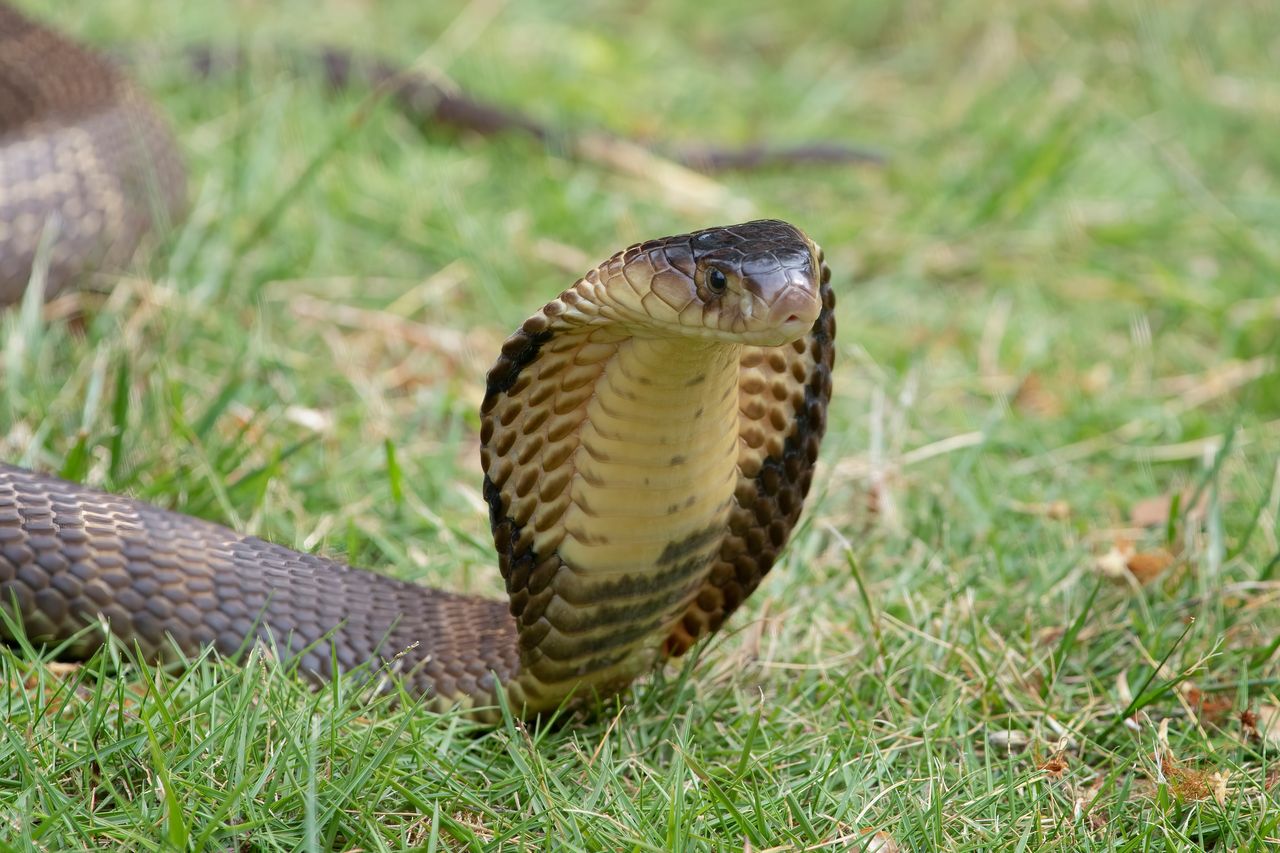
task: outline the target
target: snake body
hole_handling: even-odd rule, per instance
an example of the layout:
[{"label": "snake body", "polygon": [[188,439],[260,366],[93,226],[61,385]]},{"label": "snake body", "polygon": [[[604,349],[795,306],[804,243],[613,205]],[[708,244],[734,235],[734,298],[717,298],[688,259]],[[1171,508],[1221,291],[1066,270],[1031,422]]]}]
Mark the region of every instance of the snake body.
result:
[{"label": "snake body", "polygon": [[[507,603],[416,586],[237,533],[220,525],[0,463],[0,608],[34,642],[60,645],[67,658],[85,657],[111,634],[151,660],[175,661],[211,646],[228,656],[261,642],[317,678],[371,664],[437,704],[493,709],[502,692],[515,710],[531,715],[594,693],[607,695],[719,627],[770,570],[800,516],[825,426],[834,344],[834,299],[821,249],[801,231],[782,221],[764,220],[637,243],[600,264],[532,316],[505,343],[489,375],[480,417],[484,490]],[[89,53],[0,6],[0,223],[21,215],[60,225],[50,238],[39,226],[0,233],[0,303],[18,298],[41,251],[50,258],[48,283],[60,288],[107,254],[131,249],[155,218],[181,209],[181,165],[161,121],[127,81]],[[31,71],[31,57],[42,51],[44,73]]]}]

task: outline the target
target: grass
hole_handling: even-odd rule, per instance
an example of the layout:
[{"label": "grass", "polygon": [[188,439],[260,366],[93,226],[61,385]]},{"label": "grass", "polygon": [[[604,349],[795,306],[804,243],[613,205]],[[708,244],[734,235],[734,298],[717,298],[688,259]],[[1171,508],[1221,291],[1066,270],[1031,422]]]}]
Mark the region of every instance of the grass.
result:
[{"label": "grass", "polygon": [[[124,275],[102,275],[90,291],[0,317],[0,455],[428,584],[496,594],[474,448],[483,372],[503,335],[590,263],[632,240],[762,214],[795,220],[826,247],[839,293],[840,350],[830,436],[805,524],[779,567],[726,632],[594,717],[536,731],[511,723],[488,732],[338,683],[316,693],[263,659],[159,674],[103,654],[82,668],[56,668],[27,648],[0,652],[6,689],[0,752],[0,839],[5,849],[686,850],[1263,850],[1280,840],[1278,678],[1280,376],[1277,365],[1280,198],[1280,21],[1270,4],[1062,0],[1039,4],[812,0],[804,5],[568,2],[149,4],[134,0],[60,2],[59,25],[100,45],[243,40],[263,58],[238,79],[198,81],[165,56],[137,60],[136,73],[171,116],[191,160],[193,214]],[[441,70],[473,92],[560,124],[677,141],[834,138],[872,144],[892,154],[887,169],[813,168],[724,176],[691,197],[521,139],[478,141],[428,133],[269,61],[272,48],[330,40]]]}]

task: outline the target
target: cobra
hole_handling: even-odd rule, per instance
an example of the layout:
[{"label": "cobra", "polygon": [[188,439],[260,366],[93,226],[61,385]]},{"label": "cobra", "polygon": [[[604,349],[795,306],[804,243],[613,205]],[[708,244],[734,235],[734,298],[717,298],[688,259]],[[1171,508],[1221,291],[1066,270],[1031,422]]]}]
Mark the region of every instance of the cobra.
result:
[{"label": "cobra", "polygon": [[[0,463],[0,606],[33,642],[62,645],[69,658],[87,657],[110,635],[154,661],[179,661],[211,646],[228,656],[261,642],[317,679],[364,667],[392,674],[437,707],[463,706],[490,720],[501,697],[526,716],[621,690],[637,676],[717,630],[774,565],[800,515],[812,479],[830,398],[835,329],[830,275],[820,248],[798,228],[778,220],[762,220],[637,243],[602,262],[531,317],[506,341],[489,375],[480,414],[483,488],[507,602],[425,588],[239,534],[217,524]],[[0,303],[18,298],[43,250],[51,258],[46,281],[57,289],[114,253],[128,252],[155,219],[156,200],[182,197],[180,162],[155,111],[121,78],[71,87],[79,100],[46,96],[50,79],[85,74],[75,58],[52,63],[49,75],[14,73],[14,58],[36,48],[80,49],[0,6],[0,39],[0,116],[8,135],[0,140],[0,222],[27,215],[42,225],[0,233]],[[130,177],[146,167],[145,191]],[[49,239],[47,222],[66,226]]]}]

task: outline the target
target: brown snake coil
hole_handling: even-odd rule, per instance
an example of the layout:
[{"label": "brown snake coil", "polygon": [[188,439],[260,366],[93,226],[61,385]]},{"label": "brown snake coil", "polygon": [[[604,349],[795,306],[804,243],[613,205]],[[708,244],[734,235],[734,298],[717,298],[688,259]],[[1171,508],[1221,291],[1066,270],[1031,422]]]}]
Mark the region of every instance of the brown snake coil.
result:
[{"label": "brown snake coil", "polygon": [[[438,706],[493,707],[501,690],[516,710],[532,715],[573,698],[618,691],[636,676],[718,628],[772,567],[801,512],[822,437],[831,389],[835,303],[820,248],[784,221],[765,220],[644,242],[613,255],[540,310],[506,341],[489,377],[480,416],[484,491],[509,604],[412,585],[236,533],[221,526],[0,463],[0,605],[35,643],[63,644],[66,657],[83,657],[103,642],[105,630],[151,660],[174,661],[211,645],[224,655],[238,654],[249,641],[261,641],[317,678],[369,664],[389,671]],[[0,6],[0,304],[22,294],[36,256],[48,252],[50,284],[59,288],[102,259],[126,255],[161,209],[173,213],[182,195],[180,161],[161,123],[133,88],[101,59]]]}]

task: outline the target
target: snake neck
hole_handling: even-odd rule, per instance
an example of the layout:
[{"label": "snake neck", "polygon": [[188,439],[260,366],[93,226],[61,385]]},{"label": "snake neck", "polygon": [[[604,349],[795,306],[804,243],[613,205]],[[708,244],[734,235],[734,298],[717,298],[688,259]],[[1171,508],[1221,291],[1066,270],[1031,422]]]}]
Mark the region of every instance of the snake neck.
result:
[{"label": "snake neck", "polygon": [[738,367],[741,346],[698,341],[629,339],[621,344],[597,381],[594,394],[584,409],[579,444],[573,459],[576,476],[563,522],[564,538],[559,547],[560,557],[579,575],[605,581],[674,567],[709,553],[723,530],[736,478],[737,446]]},{"label": "snake neck", "polygon": [[608,329],[579,328],[553,336],[517,335],[505,353],[509,361],[490,375],[490,391],[483,410],[482,453],[494,536],[520,638],[521,668],[516,684],[507,686],[513,698],[534,709],[555,704],[570,691],[611,693],[654,664],[662,642],[700,587],[726,530],[737,477],[740,345],[694,340],[619,338]]}]

